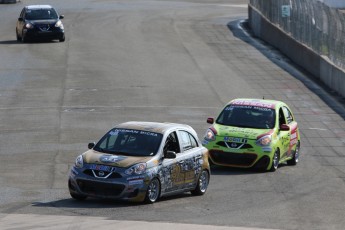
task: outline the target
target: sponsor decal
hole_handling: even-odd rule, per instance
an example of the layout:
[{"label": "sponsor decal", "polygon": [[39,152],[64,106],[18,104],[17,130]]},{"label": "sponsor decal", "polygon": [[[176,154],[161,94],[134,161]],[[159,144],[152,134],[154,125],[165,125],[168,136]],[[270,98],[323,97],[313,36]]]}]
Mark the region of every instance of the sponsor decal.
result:
[{"label": "sponsor decal", "polygon": [[230,142],[243,143],[247,143],[247,139],[235,137],[224,137],[224,141]]},{"label": "sponsor decal", "polygon": [[113,135],[117,135],[121,132],[122,133],[130,133],[143,135],[154,136],[154,137],[158,136],[158,134],[153,132],[145,131],[136,130],[126,129],[115,129],[109,132],[109,134],[113,136]]},{"label": "sponsor decal", "polygon": [[103,155],[100,157],[100,161],[104,163],[114,163],[125,159],[127,157],[123,156],[119,156],[106,154],[107,155]]},{"label": "sponsor decal", "polygon": [[232,102],[231,105],[235,105],[250,106],[258,107],[269,108],[274,108],[274,104],[260,101],[252,101],[242,100],[239,100]]},{"label": "sponsor decal", "polygon": [[270,147],[262,147],[262,150],[265,152],[271,152],[272,150],[272,148]]},{"label": "sponsor decal", "polygon": [[210,141],[204,140],[203,140],[202,144],[205,145],[207,145],[209,142]]},{"label": "sponsor decal", "polygon": [[145,182],[142,180],[132,180],[127,183],[130,185],[137,185],[142,184]]},{"label": "sponsor decal", "polygon": [[128,176],[127,181],[134,180],[143,179],[146,177],[142,175],[140,176],[129,177]]}]

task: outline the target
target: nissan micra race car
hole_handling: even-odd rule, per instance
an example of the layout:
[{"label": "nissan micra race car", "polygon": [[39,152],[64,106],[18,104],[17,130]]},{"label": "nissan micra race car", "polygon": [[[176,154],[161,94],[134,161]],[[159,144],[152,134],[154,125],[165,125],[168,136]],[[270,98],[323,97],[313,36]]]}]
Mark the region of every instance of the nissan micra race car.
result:
[{"label": "nissan micra race car", "polygon": [[88,197],[118,199],[130,201],[153,203],[163,196],[190,191],[194,195],[203,195],[207,189],[210,177],[210,168],[208,160],[208,151],[200,142],[194,129],[188,125],[168,123],[138,122],[126,122],[116,126],[108,132],[96,143],[88,143],[89,150],[78,156],[71,170],[68,183],[70,194],[74,199],[83,200]]},{"label": "nissan micra race car", "polygon": [[209,151],[210,163],[216,165],[247,168],[254,167],[266,171],[275,171],[280,163],[286,163],[289,165],[296,165],[299,159],[300,141],[300,136],[298,126],[293,114],[287,104],[280,101],[259,99],[236,99],[229,102],[221,112],[216,120],[208,117],[207,122],[211,124],[204,137],[203,144]]}]

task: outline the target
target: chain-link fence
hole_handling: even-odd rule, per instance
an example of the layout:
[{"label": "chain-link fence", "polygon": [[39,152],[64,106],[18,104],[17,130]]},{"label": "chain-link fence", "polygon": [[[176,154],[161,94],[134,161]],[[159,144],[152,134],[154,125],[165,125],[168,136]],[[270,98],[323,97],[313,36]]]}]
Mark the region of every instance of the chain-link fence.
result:
[{"label": "chain-link fence", "polygon": [[275,24],[295,39],[309,47],[319,54],[326,56],[336,65],[341,68],[345,69],[345,12],[338,9],[332,8],[317,0],[250,0],[250,4],[264,15],[271,23]]}]

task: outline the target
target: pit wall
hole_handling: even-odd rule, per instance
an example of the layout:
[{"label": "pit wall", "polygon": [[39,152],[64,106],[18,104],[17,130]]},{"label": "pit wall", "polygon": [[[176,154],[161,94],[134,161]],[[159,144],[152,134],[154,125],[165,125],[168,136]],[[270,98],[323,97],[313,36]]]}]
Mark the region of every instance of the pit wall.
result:
[{"label": "pit wall", "polygon": [[254,35],[270,44],[281,51],[295,63],[310,73],[316,78],[323,82],[331,89],[343,97],[345,97],[345,72],[342,68],[337,67],[325,57],[321,56],[303,44],[297,41],[271,22],[265,17],[255,8],[249,4],[248,9],[249,25]]}]

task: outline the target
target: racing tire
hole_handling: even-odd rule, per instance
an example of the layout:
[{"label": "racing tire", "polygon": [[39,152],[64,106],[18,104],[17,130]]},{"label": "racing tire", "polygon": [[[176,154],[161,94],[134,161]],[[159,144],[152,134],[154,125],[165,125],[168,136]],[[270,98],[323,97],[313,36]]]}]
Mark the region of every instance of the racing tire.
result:
[{"label": "racing tire", "polygon": [[21,39],[18,33],[17,28],[16,31],[16,38],[18,42],[22,40]]},{"label": "racing tire", "polygon": [[207,170],[203,170],[200,175],[198,179],[197,185],[195,189],[191,191],[192,195],[198,196],[203,195],[204,195],[208,187],[210,177],[208,172]]},{"label": "racing tire", "polygon": [[26,37],[22,34],[21,38],[21,42],[24,43],[28,42],[27,41],[27,38],[24,38]]},{"label": "racing tire", "polygon": [[71,197],[76,200],[81,201],[85,200],[87,197],[87,196],[82,195],[70,192]]},{"label": "racing tire", "polygon": [[157,178],[153,178],[150,182],[148,186],[147,191],[145,197],[145,203],[151,204],[157,201],[160,196],[161,188],[159,180]]},{"label": "racing tire", "polygon": [[65,40],[65,36],[64,36],[60,38],[59,41],[60,42],[64,42]]},{"label": "racing tire", "polygon": [[272,160],[272,164],[270,169],[268,170],[271,172],[273,172],[277,170],[279,165],[279,150],[276,150],[274,153]]},{"label": "racing tire", "polygon": [[297,165],[297,164],[299,160],[300,143],[301,142],[298,142],[296,146],[296,148],[292,159],[288,160],[287,163],[289,165],[293,165],[291,166]]}]

